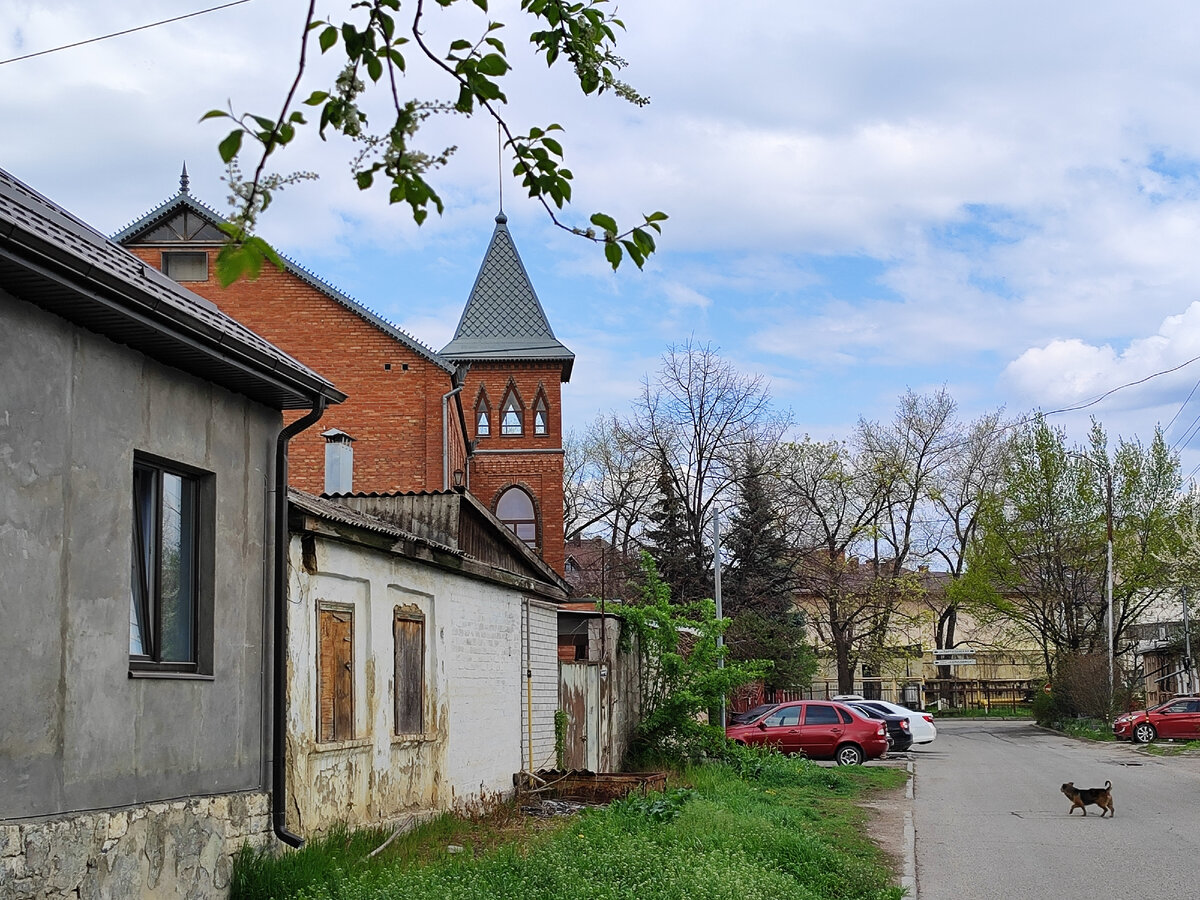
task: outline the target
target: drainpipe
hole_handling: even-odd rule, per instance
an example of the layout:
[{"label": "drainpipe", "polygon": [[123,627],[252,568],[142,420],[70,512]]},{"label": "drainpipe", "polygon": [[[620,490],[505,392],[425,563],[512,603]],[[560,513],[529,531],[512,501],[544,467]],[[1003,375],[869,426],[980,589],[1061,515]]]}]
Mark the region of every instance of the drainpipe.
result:
[{"label": "drainpipe", "polygon": [[326,398],[318,395],[310,412],[281,431],[277,439],[275,466],[275,552],[273,614],[272,745],[272,823],[275,837],[294,848],[303,847],[304,839],[288,831],[286,825],[286,643],[288,540],[287,492],[288,484],[288,447],[290,439],[319,420],[325,411]]},{"label": "drainpipe", "polygon": [[451,397],[461,392],[463,386],[461,384],[442,396],[443,436],[443,490],[448,490],[450,486],[449,433],[448,418],[448,404]]}]

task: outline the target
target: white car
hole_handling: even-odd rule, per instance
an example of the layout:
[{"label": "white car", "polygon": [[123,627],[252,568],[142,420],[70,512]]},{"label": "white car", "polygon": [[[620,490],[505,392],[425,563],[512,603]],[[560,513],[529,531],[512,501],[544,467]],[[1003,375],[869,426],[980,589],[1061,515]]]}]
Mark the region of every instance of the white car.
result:
[{"label": "white car", "polygon": [[937,732],[932,714],[911,710],[903,706],[883,700],[868,699],[856,694],[834,696],[833,700],[853,705],[866,705],[878,711],[894,715],[906,716],[909,721],[914,744],[929,744],[936,738]]}]

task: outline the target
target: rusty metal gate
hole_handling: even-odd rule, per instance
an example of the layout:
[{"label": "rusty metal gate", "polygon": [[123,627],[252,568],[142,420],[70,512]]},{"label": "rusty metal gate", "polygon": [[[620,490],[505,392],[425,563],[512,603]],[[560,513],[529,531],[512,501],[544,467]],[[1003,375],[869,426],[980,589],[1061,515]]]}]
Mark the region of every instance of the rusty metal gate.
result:
[{"label": "rusty metal gate", "polygon": [[607,761],[604,750],[608,745],[608,726],[602,694],[601,664],[597,662],[564,662],[560,662],[560,704],[567,717],[567,725],[564,740],[564,766],[569,770],[584,769],[598,773]]}]

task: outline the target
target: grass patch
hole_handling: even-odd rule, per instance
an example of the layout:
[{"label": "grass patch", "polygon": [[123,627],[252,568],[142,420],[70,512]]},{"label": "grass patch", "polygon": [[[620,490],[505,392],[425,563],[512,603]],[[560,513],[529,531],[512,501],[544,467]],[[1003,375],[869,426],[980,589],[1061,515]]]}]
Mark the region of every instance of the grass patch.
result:
[{"label": "grass patch", "polygon": [[[534,897],[549,900],[759,900],[817,900],[893,900],[904,895],[892,882],[883,855],[863,833],[864,812],[851,801],[874,789],[898,787],[907,773],[885,767],[831,769],[773,754],[748,754],[686,770],[678,780],[686,785],[644,798],[635,797],[547,825],[543,820],[525,820],[510,806],[485,818],[466,820],[443,817],[402,836],[372,860],[365,857],[391,834],[387,830],[336,831],[298,851],[276,857],[244,851],[235,864],[232,900],[364,900],[382,898],[413,900],[488,900],[499,897]],[[445,847],[453,842],[467,849],[450,856]]]},{"label": "grass patch", "polygon": [[1200,751],[1200,741],[1194,740],[1181,742],[1160,739],[1142,748],[1148,753],[1160,756],[1175,756],[1191,752]]},{"label": "grass patch", "polygon": [[1065,720],[1058,723],[1058,729],[1069,736],[1100,741],[1115,741],[1116,737],[1112,730],[1110,723],[1104,720],[1083,718]]}]

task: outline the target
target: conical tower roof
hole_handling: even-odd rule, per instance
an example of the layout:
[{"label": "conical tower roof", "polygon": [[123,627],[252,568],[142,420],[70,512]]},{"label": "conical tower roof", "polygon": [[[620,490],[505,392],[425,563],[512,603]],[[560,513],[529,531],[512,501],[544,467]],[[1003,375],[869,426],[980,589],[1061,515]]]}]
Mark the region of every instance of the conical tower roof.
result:
[{"label": "conical tower roof", "polygon": [[456,362],[528,360],[554,360],[563,362],[563,382],[569,379],[575,355],[555,337],[506,225],[507,218],[502,211],[496,218],[496,227],[453,339],[439,354]]}]

